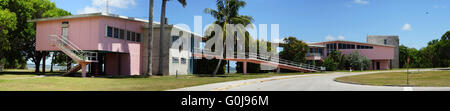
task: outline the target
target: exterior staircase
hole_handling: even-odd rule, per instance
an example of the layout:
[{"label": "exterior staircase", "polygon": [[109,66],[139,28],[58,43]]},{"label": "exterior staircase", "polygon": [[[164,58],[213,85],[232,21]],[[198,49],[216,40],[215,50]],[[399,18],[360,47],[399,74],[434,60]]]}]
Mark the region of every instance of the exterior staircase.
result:
[{"label": "exterior staircase", "polygon": [[83,51],[83,50],[74,44],[64,37],[55,35],[50,35],[51,39],[51,41],[50,45],[57,48],[71,58],[76,62],[78,63],[78,65],[67,71],[64,75],[69,75],[79,71],[80,70],[82,70],[82,77],[86,77],[86,65],[90,64],[94,62],[98,62],[97,59],[97,57],[98,53],[96,52]]}]

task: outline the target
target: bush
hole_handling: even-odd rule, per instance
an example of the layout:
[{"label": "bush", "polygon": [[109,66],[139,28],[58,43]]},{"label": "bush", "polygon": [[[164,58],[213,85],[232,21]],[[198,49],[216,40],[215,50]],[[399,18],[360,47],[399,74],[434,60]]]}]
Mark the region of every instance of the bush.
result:
[{"label": "bush", "polygon": [[338,63],[334,61],[331,57],[327,57],[323,62],[323,66],[327,68],[325,69],[328,71],[335,71],[337,68]]},{"label": "bush", "polygon": [[356,70],[361,69],[361,70],[368,69],[369,65],[373,63],[367,58],[368,57],[362,56],[358,53],[360,52],[355,52],[357,51],[353,52],[349,54],[348,55],[347,60],[351,67]]}]

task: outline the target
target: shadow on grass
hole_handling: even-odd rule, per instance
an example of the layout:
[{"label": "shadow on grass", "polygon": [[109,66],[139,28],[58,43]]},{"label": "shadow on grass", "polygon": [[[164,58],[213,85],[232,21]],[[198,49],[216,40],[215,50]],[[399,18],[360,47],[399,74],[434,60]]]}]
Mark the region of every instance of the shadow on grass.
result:
[{"label": "shadow on grass", "polygon": [[[0,72],[0,75],[7,75],[5,74],[12,75],[43,75],[41,73],[29,72],[11,72],[5,71],[7,72]],[[62,72],[55,72],[51,73],[49,72],[44,75],[61,75],[64,73]]]}]

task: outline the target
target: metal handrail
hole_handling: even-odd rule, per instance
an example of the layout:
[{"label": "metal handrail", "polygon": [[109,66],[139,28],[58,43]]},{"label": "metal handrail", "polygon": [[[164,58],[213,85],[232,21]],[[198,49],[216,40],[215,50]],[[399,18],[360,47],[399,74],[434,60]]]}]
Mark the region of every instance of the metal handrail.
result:
[{"label": "metal handrail", "polygon": [[[265,61],[269,61],[276,62],[280,64],[283,64],[291,66],[303,68],[305,69],[318,71],[320,69],[317,66],[309,64],[302,63],[300,62],[292,61],[275,57],[271,56],[269,56],[266,58],[260,58],[262,57],[257,54],[259,53],[246,52],[245,53],[235,53],[234,55],[236,59],[238,55],[239,54],[240,54],[244,55],[246,59],[248,58],[252,58]],[[200,53],[205,54],[205,50],[207,51],[211,49],[206,49],[198,48],[202,52],[197,52]]]},{"label": "metal handrail", "polygon": [[67,39],[63,37],[55,35],[50,35],[50,36],[55,38],[59,40],[65,44],[66,45],[70,47],[72,51],[74,51],[82,55],[84,55],[84,53],[82,49],[77,46],[73,43],[71,42]]},{"label": "metal handrail", "polygon": [[[55,42],[60,48],[60,49],[64,51],[62,52],[67,51],[67,53],[71,53],[75,54],[71,56],[75,56],[77,59],[84,60],[97,60],[98,54],[95,52],[90,52],[84,51],[76,45],[75,44],[71,42],[67,39],[63,37],[55,35],[51,35],[49,36],[54,38],[50,39]],[[67,45],[70,48],[66,48]],[[94,54],[96,55],[93,55]]]}]

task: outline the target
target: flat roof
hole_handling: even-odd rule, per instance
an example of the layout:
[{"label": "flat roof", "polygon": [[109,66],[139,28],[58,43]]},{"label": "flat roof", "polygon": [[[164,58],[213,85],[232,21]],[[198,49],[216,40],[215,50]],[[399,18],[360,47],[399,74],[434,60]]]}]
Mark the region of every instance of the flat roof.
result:
[{"label": "flat roof", "polygon": [[359,42],[351,41],[339,40],[335,40],[333,41],[329,41],[321,42],[307,43],[309,45],[314,45],[326,43],[341,42],[346,42],[358,44],[365,44],[369,45],[382,46],[390,47],[394,47],[396,46],[388,45],[383,45],[379,44],[367,43]]},{"label": "flat roof", "polygon": [[308,44],[309,47],[326,47],[323,45],[318,45]]},{"label": "flat roof", "polygon": [[[108,17],[122,19],[133,21],[141,22],[146,23],[150,23],[148,22],[150,21],[137,18],[132,17],[122,16],[116,14],[100,13],[91,13],[87,14],[73,15],[68,16],[54,17],[44,18],[29,20],[26,22],[35,22],[52,21],[56,20],[71,19],[78,18],[95,17],[99,16]],[[201,35],[177,26],[172,25],[168,25],[169,27],[173,27],[181,30],[184,31],[194,34],[194,35],[202,37]],[[161,22],[153,22],[153,25],[155,25],[155,27],[159,27],[160,23]]]}]

